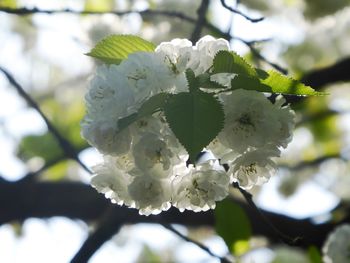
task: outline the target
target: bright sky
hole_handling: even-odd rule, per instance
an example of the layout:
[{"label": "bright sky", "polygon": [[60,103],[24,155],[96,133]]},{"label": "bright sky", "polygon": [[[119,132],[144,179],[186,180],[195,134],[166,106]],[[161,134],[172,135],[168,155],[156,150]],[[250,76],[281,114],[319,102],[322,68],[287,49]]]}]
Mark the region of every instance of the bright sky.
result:
[{"label": "bright sky", "polygon": [[[0,226],[0,235],[1,245],[0,262],[33,262],[68,262],[80,246],[86,237],[87,227],[84,223],[71,221],[64,218],[54,218],[46,220],[30,219],[25,222],[20,237],[16,236],[15,232],[11,226],[7,225]],[[89,59],[81,55],[89,49],[77,17],[70,15],[40,15],[34,17],[34,23],[40,28],[38,45],[35,51],[39,53],[48,64],[58,64],[67,70],[68,77],[90,72],[92,68],[92,64]],[[123,229],[116,238],[106,243],[93,257],[90,262],[115,262],[115,258],[127,262],[133,262],[141,248],[141,244],[146,244],[156,251],[169,250],[174,252],[178,262],[198,262],[202,261],[211,262],[217,262],[193,245],[181,241],[175,236],[159,226],[138,225]],[[14,156],[15,146],[23,135],[43,132],[45,128],[44,123],[35,111],[27,109],[23,102],[12,88],[7,85],[7,81],[0,73],[0,154],[1,158],[0,167],[0,174],[5,175],[7,180],[18,180],[25,172],[25,168]],[[273,211],[279,211],[297,217],[315,216],[326,212],[336,204],[338,200],[334,195],[321,189],[316,183],[311,182],[306,184],[298,190],[297,194],[288,199],[282,199],[277,190],[279,177],[277,176],[265,185],[258,199],[259,205]],[[18,37],[7,30],[11,22],[6,14],[0,14],[0,39],[5,40],[0,42],[0,65],[12,70],[19,82],[26,86],[30,85],[30,79],[35,78],[36,82],[42,83],[42,88],[46,86],[48,80],[45,75],[49,72],[48,66],[38,63],[34,65],[23,57],[22,52],[24,44]],[[235,16],[233,32],[246,40],[272,38],[282,42],[301,41],[303,32],[283,19],[272,18],[258,24],[252,24],[239,16]],[[22,1],[24,5],[29,6],[37,4],[44,8],[55,8],[53,2],[58,3],[59,7],[66,8],[68,3],[70,8],[82,8],[75,1],[38,1]],[[210,238],[204,242],[215,252],[222,255],[226,250],[224,243],[220,238]],[[218,0],[214,6],[214,20],[224,28],[228,26],[229,12],[219,13],[219,8]],[[94,151],[87,151],[80,155],[85,162],[89,166],[99,158]],[[246,47],[234,41],[234,49],[242,54],[246,51]],[[266,54],[273,60],[278,52],[267,52]],[[258,13],[250,13],[251,16],[259,17]],[[54,50],[64,50],[64,56],[59,52]],[[7,138],[10,133],[12,139]]]}]

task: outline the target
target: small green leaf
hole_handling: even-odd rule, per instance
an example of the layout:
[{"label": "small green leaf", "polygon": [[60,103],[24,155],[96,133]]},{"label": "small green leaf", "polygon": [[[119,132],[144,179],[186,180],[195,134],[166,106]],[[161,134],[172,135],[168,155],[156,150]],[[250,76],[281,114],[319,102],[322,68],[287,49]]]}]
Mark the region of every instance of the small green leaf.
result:
[{"label": "small green leaf", "polygon": [[253,90],[259,91],[262,92],[272,92],[272,88],[260,82],[260,81],[258,78],[241,75],[236,75],[231,81],[231,86],[232,90],[240,89]]},{"label": "small green leaf", "polygon": [[224,113],[221,104],[210,94],[199,91],[195,92],[176,94],[169,98],[166,103],[164,108],[167,121],[170,127],[180,142],[185,148],[189,155],[190,159],[194,164],[196,157],[202,150],[206,146],[214,139],[223,127],[224,121]]},{"label": "small green leaf", "polygon": [[220,84],[215,81],[213,81],[209,78],[211,77],[210,74],[206,73],[204,73],[197,76],[198,81],[201,88],[210,89],[226,89],[228,88]]},{"label": "small green leaf", "polygon": [[195,74],[192,69],[188,68],[185,73],[188,85],[190,92],[193,92],[199,89],[200,85],[199,81],[196,77]]},{"label": "small green leaf", "polygon": [[170,95],[171,94],[165,93],[160,93],[153,96],[143,103],[138,112],[138,116],[141,118],[152,114],[157,111],[161,109],[163,109],[167,99]]},{"label": "small green leaf", "polygon": [[111,35],[98,42],[94,48],[88,53],[86,55],[99,59],[106,63],[111,64],[119,64],[122,60],[127,58],[129,54],[136,52],[142,51],[149,52],[153,52],[155,48],[154,44],[143,39],[137,36],[129,35]]},{"label": "small green leaf", "polygon": [[216,204],[216,208],[214,212],[215,218],[215,227],[216,231],[224,240],[226,244],[229,249],[233,254],[238,256],[244,254],[249,249],[249,245],[248,241],[251,236],[251,227],[249,219],[242,208],[236,204],[232,201],[226,199]]},{"label": "small green leaf", "polygon": [[49,162],[57,159],[64,155],[62,150],[55,137],[51,133],[47,132],[42,135],[28,135],[23,138],[18,146],[17,151],[17,155],[23,160],[28,160],[34,157],[39,157],[44,158],[45,162]]},{"label": "small green leaf", "polygon": [[118,120],[118,127],[119,131],[120,131],[127,127],[134,122],[146,116],[152,115],[155,112],[163,108],[165,104],[167,99],[170,95],[166,93],[160,93],[158,94],[153,96],[143,103],[137,113],[134,113]]},{"label": "small green leaf", "polygon": [[320,253],[316,246],[310,246],[308,249],[308,256],[311,262],[312,263],[322,263],[322,258]]},{"label": "small green leaf", "polygon": [[[261,83],[270,87],[273,93],[277,93],[295,95],[315,95],[319,96],[326,95],[326,93],[316,91],[310,87],[305,85],[298,81],[289,77],[283,75],[275,71],[271,70],[267,72],[267,76],[266,76],[260,80]],[[259,74],[261,78],[261,74],[259,73]]]},{"label": "small green leaf", "polygon": [[1,0],[0,3],[0,7],[9,8],[17,8],[18,5],[16,0]]},{"label": "small green leaf", "polygon": [[112,0],[107,0],[103,1],[97,0],[85,0],[84,12],[85,11],[102,12],[106,12],[114,9],[114,1]]},{"label": "small green leaf", "polygon": [[257,76],[257,73],[255,69],[250,65],[241,57],[239,55],[232,51],[228,51],[222,50],[217,53],[214,58],[213,63],[213,72],[214,74],[219,73],[227,73],[242,74],[248,76]]}]

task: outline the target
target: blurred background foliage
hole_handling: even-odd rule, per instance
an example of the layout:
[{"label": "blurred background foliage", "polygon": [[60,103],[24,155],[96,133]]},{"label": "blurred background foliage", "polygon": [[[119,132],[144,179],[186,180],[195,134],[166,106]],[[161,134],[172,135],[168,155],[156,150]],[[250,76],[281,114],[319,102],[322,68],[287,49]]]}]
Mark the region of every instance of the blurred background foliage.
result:
[{"label": "blurred background foliage", "polygon": [[[83,56],[97,41],[110,34],[136,34],[157,44],[175,38],[190,38],[194,25],[178,18],[152,15],[141,15],[136,12],[147,9],[165,10],[182,13],[196,19],[200,1],[180,0],[81,0],[70,1],[0,0],[0,8],[19,8],[23,7],[56,10],[65,8],[97,12],[134,10],[137,11],[123,16],[112,15],[38,14],[19,16],[0,12],[0,65],[11,72],[40,106],[44,113],[80,154],[81,158],[90,166],[88,154],[96,155],[80,136],[80,122],[85,112],[83,99],[88,80],[97,62]],[[251,23],[223,8],[218,0],[211,0],[206,19],[233,36],[232,47],[253,63],[265,68],[272,67],[265,61],[260,60],[240,38],[250,41],[265,38],[269,41],[254,42],[254,48],[269,60],[281,65],[293,76],[300,78],[312,71],[331,65],[350,55],[350,0],[258,0],[226,1],[253,17],[265,16],[265,21],[258,23]],[[331,83],[321,89],[329,92],[330,96],[305,98],[291,105],[296,111],[297,124],[294,139],[279,161],[281,166],[276,186],[281,199],[293,198],[300,188],[309,182],[315,183],[325,191],[337,197],[345,209],[349,205],[350,195],[349,187],[350,179],[349,151],[350,147],[350,100],[349,83]],[[1,151],[17,164],[21,163],[22,170],[14,172],[4,162],[0,167],[1,176],[7,180],[14,181],[34,173],[38,181],[76,181],[87,183],[89,177],[75,162],[67,159],[56,140],[40,121],[38,116],[34,116],[35,122],[28,118],[23,121],[20,116],[30,110],[21,101],[16,109],[0,111],[0,132],[2,141],[12,141],[11,146]],[[227,238],[224,234],[230,223],[219,219],[216,228],[228,245],[230,250],[242,259],[249,258],[249,250],[268,246],[267,240],[251,238],[247,216],[243,215],[231,223],[233,233],[241,228],[242,236]],[[285,247],[274,247],[270,262],[290,262],[291,257],[297,262],[316,262],[317,254]],[[135,262],[165,262],[175,260],[176,256],[170,249],[162,254],[152,250],[146,243]],[[214,234],[211,229],[189,229],[189,234],[203,241]],[[1,94],[13,92],[11,100],[17,96],[5,79],[1,79]],[[342,210],[329,211],[327,220],[339,220]],[[217,209],[218,218],[228,219],[230,215]],[[201,35],[210,34],[219,37],[217,33],[204,28]],[[5,94],[0,105],[11,108]],[[260,188],[254,188],[253,195],[260,196]],[[238,35],[246,30],[245,25],[250,33],[244,36]],[[256,33],[263,29],[267,37]]]}]

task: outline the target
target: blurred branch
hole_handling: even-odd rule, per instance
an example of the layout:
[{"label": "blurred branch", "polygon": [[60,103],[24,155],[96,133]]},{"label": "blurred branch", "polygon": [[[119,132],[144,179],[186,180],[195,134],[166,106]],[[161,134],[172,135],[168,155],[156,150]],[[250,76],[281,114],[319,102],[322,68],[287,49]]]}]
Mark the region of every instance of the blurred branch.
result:
[{"label": "blurred branch", "polygon": [[108,207],[104,215],[102,215],[102,220],[99,222],[98,227],[85,241],[71,261],[71,263],[86,263],[91,257],[104,243],[112,238],[120,229],[127,220],[128,216],[128,213],[118,214],[114,213],[113,207]]},{"label": "blurred branch", "polygon": [[251,18],[248,16],[242,13],[242,12],[235,8],[231,7],[227,5],[225,0],[220,0],[221,3],[224,8],[232,12],[233,13],[237,14],[254,23],[262,21],[264,18],[265,17],[255,18],[257,19]]},{"label": "blurred branch", "polygon": [[324,162],[331,159],[337,159],[346,161],[345,160],[340,154],[330,154],[328,155],[323,156],[310,160],[301,162],[293,166],[285,165],[283,164],[279,165],[279,167],[286,168],[292,171],[298,171],[311,167],[319,165]]},{"label": "blurred branch", "polygon": [[255,45],[256,41],[246,41],[240,38],[237,40],[239,40],[247,46],[248,46],[254,56],[262,61],[263,61],[271,66],[277,70],[284,74],[288,74],[288,70],[279,65],[275,63],[270,61],[259,52],[254,46],[254,43]]},{"label": "blurred branch", "polygon": [[29,106],[36,110],[41,117],[44,121],[48,129],[53,135],[56,139],[62,149],[67,156],[67,157],[72,159],[79,163],[81,167],[87,171],[87,172],[91,173],[91,172],[87,166],[83,163],[81,161],[78,156],[78,154],[70,142],[63,137],[60,133],[53,125],[46,116],[41,110],[39,106],[25,91],[22,87],[8,71],[1,67],[0,66],[0,71],[3,72],[3,73],[8,80],[10,84],[14,87],[22,98],[27,102]]},{"label": "blurred branch", "polygon": [[[350,81],[350,57],[348,57],[335,63],[327,67],[322,68],[313,70],[307,73],[299,80],[305,84],[310,86],[316,90],[318,90],[327,85],[340,82],[346,82]],[[285,97],[288,103],[295,103],[300,101],[306,97],[300,96],[291,96],[287,95],[283,97]]]},{"label": "blurred branch", "polygon": [[[106,209],[112,207],[113,215],[118,224],[153,223],[181,224],[187,226],[197,227],[204,226],[214,226],[214,215],[212,210],[207,212],[197,213],[191,211],[179,212],[177,209],[173,208],[156,216],[140,216],[136,209],[132,209],[111,204],[102,194],[98,194],[95,190],[88,185],[76,182],[59,182],[55,183],[47,182],[8,182],[4,180],[0,180],[0,224],[4,224],[13,221],[22,221],[30,217],[41,218],[46,218],[56,216],[63,216],[74,219],[80,219],[86,221],[98,220],[105,213]],[[260,212],[277,228],[286,235],[291,236],[301,236],[304,241],[295,245],[306,248],[311,244],[321,247],[329,232],[331,231],[338,225],[334,223],[314,224],[310,219],[297,219],[260,209]],[[253,208],[245,203],[237,199],[235,201],[246,213],[251,220],[253,234],[264,236],[274,243],[280,242],[280,238],[276,236],[276,233],[264,223]],[[344,221],[337,223],[350,222],[350,218],[348,217]]]},{"label": "blurred branch", "polygon": [[202,0],[201,4],[198,9],[197,12],[198,15],[196,23],[190,39],[192,42],[193,43],[197,42],[201,35],[201,32],[203,28],[206,21],[206,14],[208,10],[210,0]]},{"label": "blurred branch", "polygon": [[350,81],[350,57],[349,57],[335,63],[335,64],[319,69],[317,69],[305,74],[301,80],[304,84],[312,86],[313,88],[317,88],[322,87],[328,84],[339,82],[343,82]]},{"label": "blurred branch", "polygon": [[[57,14],[61,13],[80,14],[98,15],[107,14],[112,14],[116,15],[121,16],[133,13],[139,13],[142,17],[147,16],[151,16],[155,15],[176,18],[183,20],[196,25],[198,20],[189,16],[188,16],[181,12],[161,10],[156,10],[148,9],[141,11],[135,11],[131,10],[123,11],[80,11],[71,9],[51,10],[47,10],[35,8],[0,8],[0,12],[4,12],[10,14],[21,15],[44,14]],[[240,38],[234,37],[228,32],[223,31],[211,23],[203,19],[202,21],[203,25],[198,25],[198,27],[204,27],[210,30],[224,38],[229,41],[232,39],[236,39],[246,45],[257,58],[262,60],[266,63],[285,74],[287,71],[282,67],[270,61],[260,54],[260,53],[253,45],[258,41],[246,41]],[[242,13],[236,10],[235,14],[236,13],[244,16]],[[231,8],[230,12],[231,11],[236,9]],[[227,6],[225,2],[223,3]]]},{"label": "blurred branch", "polygon": [[278,238],[284,243],[291,246],[300,246],[302,239],[303,238],[299,237],[292,238],[279,230],[262,212],[256,205],[253,200],[253,195],[241,188],[238,183],[234,182],[233,185],[236,189],[238,189],[253,211],[255,211],[258,218],[259,217],[266,225],[266,226],[270,228],[271,232],[275,234],[277,239]]},{"label": "blurred branch", "polygon": [[225,257],[222,257],[214,253],[207,247],[201,243],[190,238],[184,235],[173,227],[171,224],[164,223],[160,223],[163,227],[174,233],[174,234],[178,236],[182,239],[188,242],[192,243],[208,253],[210,255],[220,260],[221,263],[232,263],[232,261]]}]

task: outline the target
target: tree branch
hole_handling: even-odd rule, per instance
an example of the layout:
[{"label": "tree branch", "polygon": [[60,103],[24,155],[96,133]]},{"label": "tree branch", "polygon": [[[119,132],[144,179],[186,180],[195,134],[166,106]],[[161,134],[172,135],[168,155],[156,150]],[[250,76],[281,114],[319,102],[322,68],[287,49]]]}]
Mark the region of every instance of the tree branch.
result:
[{"label": "tree branch", "polygon": [[202,30],[206,21],[206,15],[209,5],[210,0],[202,0],[201,4],[198,9],[197,12],[198,16],[197,21],[195,24],[195,26],[190,39],[192,42],[193,43],[197,42],[200,37],[201,33]]},{"label": "tree branch", "polygon": [[163,227],[172,232],[178,236],[182,239],[186,241],[194,244],[206,252],[213,257],[214,257],[220,260],[221,263],[232,263],[232,261],[225,257],[222,257],[214,253],[207,247],[201,243],[190,238],[184,235],[173,227],[172,225],[165,223],[160,223]]},{"label": "tree branch", "polygon": [[225,0],[220,0],[221,3],[224,8],[232,12],[233,13],[237,14],[243,17],[251,22],[256,23],[261,21],[265,18],[264,17],[256,18],[257,19],[251,18],[248,16],[244,14],[240,11],[234,8],[227,5]]},{"label": "tree branch", "polygon": [[1,67],[0,66],[0,71],[3,72],[3,73],[8,80],[11,85],[16,89],[19,94],[28,104],[31,107],[37,111],[44,121],[48,129],[53,135],[68,158],[70,158],[74,160],[80,164],[80,166],[88,172],[91,173],[90,169],[83,163],[81,161],[78,156],[78,154],[70,142],[62,136],[60,132],[58,131],[41,110],[39,106],[25,91],[22,87],[8,71]]},{"label": "tree branch", "polygon": [[301,241],[301,237],[298,237],[292,238],[279,230],[261,211],[256,205],[254,201],[253,200],[253,195],[241,188],[238,183],[233,183],[233,186],[240,191],[240,192],[245,199],[252,210],[256,212],[257,215],[276,236],[276,238],[278,238],[284,243],[291,246],[300,246]]},{"label": "tree branch", "polygon": [[99,222],[98,227],[85,241],[71,261],[71,263],[83,263],[87,262],[96,251],[107,241],[113,237],[120,229],[127,220],[128,216],[128,213],[118,214],[114,213],[113,207],[108,207],[106,212],[101,216],[102,220]]},{"label": "tree branch", "polygon": [[[214,226],[214,216],[213,211],[198,213],[190,211],[180,212],[174,208],[161,213],[160,215],[149,217],[139,215],[136,209],[131,209],[124,207],[113,205],[100,194],[99,194],[90,186],[75,182],[62,182],[58,183],[42,182],[8,182],[4,180],[0,180],[0,224],[4,224],[13,221],[22,221],[30,217],[45,218],[56,216],[64,216],[73,219],[80,219],[86,221],[98,220],[111,206],[115,220],[121,224],[150,223],[157,223],[180,224],[192,227],[209,226]],[[333,223],[314,224],[308,219],[299,220],[286,216],[266,211],[267,210],[260,210],[263,215],[277,228],[286,235],[291,236],[302,236],[303,242],[297,245],[301,247],[306,247],[311,244],[321,247],[328,234],[337,225]],[[276,237],[276,233],[267,226],[250,206],[239,200],[235,200],[236,204],[240,205],[250,219],[254,235],[261,235],[266,237],[272,242],[280,242],[280,238]],[[345,221],[350,222],[349,216]]]},{"label": "tree branch", "polygon": [[[4,12],[10,14],[20,15],[22,16],[36,14],[57,14],[61,13],[80,14],[98,15],[107,14],[112,14],[116,15],[121,16],[133,13],[137,13],[143,17],[156,15],[177,18],[190,23],[195,24],[197,23],[197,19],[188,16],[181,12],[161,10],[156,10],[148,9],[141,11],[135,11],[131,10],[123,11],[81,11],[69,9],[53,10],[49,10],[34,8],[19,8],[15,9],[9,8],[0,8],[0,12]],[[257,41],[246,41],[242,39],[237,37],[233,37],[229,32],[224,32],[214,25],[203,19],[203,27],[204,27],[219,35],[229,41],[232,39],[238,40],[245,44],[257,58],[262,60],[283,73],[286,73],[286,70],[282,67],[270,61],[260,54],[260,52],[254,48],[253,43]],[[237,11],[233,13],[237,13],[244,16],[246,16],[240,12],[236,10]],[[236,9],[230,8],[234,10]]]},{"label": "tree branch", "polygon": [[350,81],[350,57],[348,57],[342,60],[341,60],[330,66],[315,70],[305,74],[301,80],[302,82],[315,88],[319,88],[331,83],[342,82]]}]

